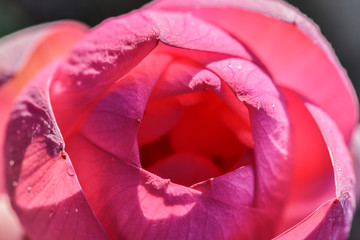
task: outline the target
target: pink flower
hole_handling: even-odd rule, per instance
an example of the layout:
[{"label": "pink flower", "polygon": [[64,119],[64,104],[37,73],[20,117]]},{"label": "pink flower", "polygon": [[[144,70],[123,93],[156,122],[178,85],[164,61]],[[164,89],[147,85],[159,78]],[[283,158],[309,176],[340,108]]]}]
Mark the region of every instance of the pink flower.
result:
[{"label": "pink flower", "polygon": [[[294,239],[345,239],[348,234],[357,199],[357,180],[355,176],[354,153],[350,153],[350,144],[358,118],[357,100],[350,82],[329,45],[321,36],[316,26],[295,9],[280,1],[159,0],[126,15],[107,20],[89,32],[81,25],[70,22],[60,22],[33,28],[9,37],[0,43],[7,53],[0,63],[3,82],[0,107],[4,117],[0,123],[1,138],[6,165],[6,184],[12,205],[30,239]],[[10,103],[25,84],[14,105]]]}]

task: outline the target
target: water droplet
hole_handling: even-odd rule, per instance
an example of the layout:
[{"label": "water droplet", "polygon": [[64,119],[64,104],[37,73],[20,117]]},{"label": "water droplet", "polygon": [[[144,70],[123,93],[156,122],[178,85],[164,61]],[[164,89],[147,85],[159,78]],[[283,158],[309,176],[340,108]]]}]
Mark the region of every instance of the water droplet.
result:
[{"label": "water droplet", "polygon": [[60,155],[62,159],[66,160],[67,156],[65,152],[66,151],[61,151]]},{"label": "water droplet", "polygon": [[233,68],[233,65],[229,64],[228,66],[229,68]]},{"label": "water droplet", "polygon": [[275,104],[273,102],[272,106],[273,110],[275,108]]},{"label": "water droplet", "polygon": [[77,82],[76,80],[76,85],[79,86],[83,85],[82,84],[82,81],[78,80]]},{"label": "water droplet", "polygon": [[75,173],[72,167],[68,167],[67,170],[68,175],[70,176],[74,176],[75,174]]},{"label": "water droplet", "polygon": [[261,102],[258,102],[257,105],[257,109],[258,111],[261,107]]},{"label": "water droplet", "polygon": [[16,130],[16,134],[20,135],[19,134],[22,132],[20,130]]},{"label": "water droplet", "polygon": [[242,69],[242,67],[243,66],[239,65],[235,68],[240,69]]},{"label": "water droplet", "polygon": [[15,162],[14,160],[10,160],[9,163],[10,166],[14,166]]},{"label": "water droplet", "polygon": [[30,193],[32,192],[32,187],[29,186],[27,189],[27,192]]},{"label": "water droplet", "polygon": [[17,181],[13,181],[12,183],[13,187],[15,187],[19,184],[18,183]]},{"label": "water droplet", "polygon": [[69,215],[69,211],[67,209],[65,212],[66,215]]},{"label": "water droplet", "polygon": [[75,211],[77,214],[79,212],[78,208],[76,208]]},{"label": "water droplet", "polygon": [[142,119],[138,118],[135,120],[139,123],[142,121],[140,120]]},{"label": "water droplet", "polygon": [[52,210],[49,214],[49,218],[52,218],[54,214],[54,212]]}]

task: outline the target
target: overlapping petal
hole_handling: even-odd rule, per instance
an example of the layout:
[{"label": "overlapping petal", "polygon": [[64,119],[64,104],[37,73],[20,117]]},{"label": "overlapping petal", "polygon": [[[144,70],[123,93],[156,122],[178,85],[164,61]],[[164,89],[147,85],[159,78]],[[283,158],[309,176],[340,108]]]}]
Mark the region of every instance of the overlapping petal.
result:
[{"label": "overlapping petal", "polygon": [[[0,132],[4,133],[11,107],[14,99],[22,89],[34,76],[39,70],[52,60],[69,52],[70,48],[87,32],[87,27],[83,24],[71,21],[60,21],[36,26],[26,29],[5,37],[0,40],[0,94],[1,98],[0,107],[1,114],[0,123]],[[3,172],[3,156],[1,153],[0,158],[0,171]],[[4,190],[3,178],[0,178],[0,191]],[[0,138],[1,149],[3,148],[4,140],[3,134]]]},{"label": "overlapping petal", "polygon": [[[354,91],[344,71],[330,46],[322,36],[316,25],[296,9],[282,1],[254,1],[246,0],[242,1],[230,0],[223,1],[217,0],[194,2],[190,0],[182,1],[169,1],[159,0],[149,4],[144,8],[166,10],[171,12],[175,10],[190,13],[223,29],[240,41],[251,50],[271,74],[275,82],[283,86],[290,88],[313,101],[328,113],[335,121],[344,135],[346,142],[350,141],[352,131],[356,125],[358,118],[357,113],[358,107]],[[348,112],[345,116],[342,112]]]},{"label": "overlapping petal", "polygon": [[[7,185],[14,207],[30,237],[44,240],[51,237],[105,239],[170,239],[174,238],[195,239],[267,239],[308,217],[277,238],[290,240],[294,236],[311,239],[328,234],[341,239],[347,235],[355,206],[356,179],[346,144],[357,120],[357,107],[354,95],[345,74],[328,45],[309,21],[294,9],[279,1],[200,1],[194,2],[157,1],[140,10],[104,22],[79,41],[69,56],[46,68],[31,84],[16,102],[7,130],[5,150],[7,168]],[[309,200],[313,193],[307,187],[314,179],[314,190],[322,184],[320,177],[328,183],[316,201],[324,204],[316,210],[313,203],[301,207],[305,211],[289,218],[287,214],[303,200]],[[66,50],[83,35],[65,39],[63,45]],[[26,79],[39,69],[40,64],[29,68],[20,81]],[[175,174],[192,167],[188,178],[182,179]],[[225,159],[223,165],[217,164],[210,159],[220,155]],[[204,176],[195,179],[191,174],[202,167]],[[148,148],[154,141],[156,146],[155,155]],[[302,174],[307,165],[312,165],[312,171]],[[50,55],[52,59],[66,51],[60,51]],[[198,130],[202,136],[191,137]],[[152,155],[146,162],[140,158]],[[347,117],[338,113],[347,110]],[[335,178],[336,193],[331,181]],[[307,144],[304,139],[314,136]],[[226,153],[218,152],[217,145]]]},{"label": "overlapping petal", "polygon": [[275,239],[292,239],[295,237],[303,239],[321,239],[325,236],[329,236],[333,239],[345,239],[349,234],[352,218],[354,213],[357,196],[357,188],[355,171],[353,167],[353,160],[348,148],[342,136],[340,131],[331,118],[321,109],[315,105],[305,101],[305,106],[311,114],[319,128],[327,146],[329,154],[331,158],[333,169],[333,173],[335,177],[336,193],[336,197],[327,201],[306,218],[298,224]]},{"label": "overlapping petal", "polygon": [[[6,134],[5,149],[5,157],[8,168],[7,173],[7,187],[15,210],[29,237],[37,239],[48,239],[53,237],[62,238],[84,238],[107,239],[106,235],[88,203],[79,184],[70,159],[63,150],[65,145],[55,121],[49,101],[48,89],[49,81],[56,65],[52,65],[40,74],[26,89],[17,101],[11,114]],[[86,225],[78,224],[86,221]]]}]

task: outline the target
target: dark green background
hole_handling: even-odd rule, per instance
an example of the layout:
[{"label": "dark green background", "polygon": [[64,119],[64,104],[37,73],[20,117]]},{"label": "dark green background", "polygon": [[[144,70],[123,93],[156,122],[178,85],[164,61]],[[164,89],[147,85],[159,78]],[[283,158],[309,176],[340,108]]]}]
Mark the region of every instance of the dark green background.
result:
[{"label": "dark green background", "polygon": [[[107,17],[119,15],[130,11],[141,6],[148,1],[144,0],[0,0],[0,37],[25,27],[44,22],[62,19],[73,19],[78,20],[93,26],[97,24]],[[299,8],[317,23],[328,40],[332,45],[342,64],[346,68],[359,96],[360,90],[360,0],[290,0],[288,1]],[[358,213],[356,217],[350,238],[351,240],[360,239],[360,214]]]}]

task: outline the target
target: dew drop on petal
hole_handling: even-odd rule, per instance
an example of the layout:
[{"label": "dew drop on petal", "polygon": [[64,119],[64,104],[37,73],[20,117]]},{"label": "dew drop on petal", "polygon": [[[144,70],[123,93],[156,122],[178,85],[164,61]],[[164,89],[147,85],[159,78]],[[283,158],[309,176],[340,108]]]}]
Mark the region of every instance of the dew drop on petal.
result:
[{"label": "dew drop on petal", "polygon": [[30,193],[32,192],[32,187],[29,186],[27,189],[27,192]]},{"label": "dew drop on petal", "polygon": [[258,111],[261,107],[261,102],[258,102],[257,105],[257,109]]},{"label": "dew drop on petal", "polygon": [[15,187],[19,184],[18,183],[17,181],[13,181],[12,183],[13,187]]},{"label": "dew drop on petal", "polygon": [[72,167],[68,167],[67,170],[67,174],[70,176],[74,176],[75,174],[75,173]]},{"label": "dew drop on petal", "polygon": [[229,68],[233,68],[233,65],[229,64],[228,66]]},{"label": "dew drop on petal", "polygon": [[10,166],[14,166],[15,162],[14,160],[10,160],[9,163]]}]

